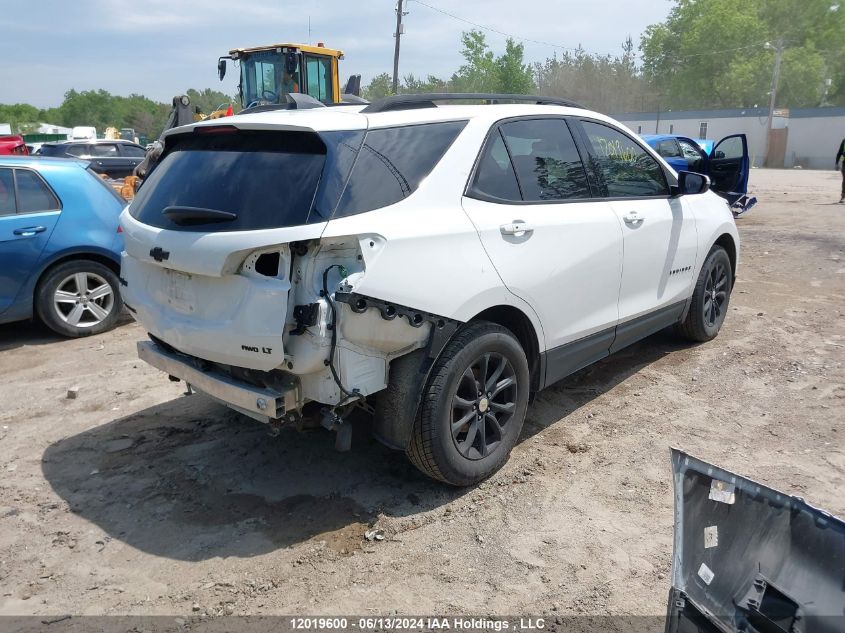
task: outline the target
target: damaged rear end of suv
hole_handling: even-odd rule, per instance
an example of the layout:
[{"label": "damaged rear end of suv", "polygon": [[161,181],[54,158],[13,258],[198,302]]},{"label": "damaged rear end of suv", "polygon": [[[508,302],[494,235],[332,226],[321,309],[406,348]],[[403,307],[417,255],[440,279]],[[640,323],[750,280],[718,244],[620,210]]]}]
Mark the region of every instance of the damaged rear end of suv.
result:
[{"label": "damaged rear end of suv", "polygon": [[[337,432],[337,448],[348,451],[352,430],[346,419],[354,406],[375,412],[368,397],[387,388],[390,362],[414,352],[408,384],[419,380],[447,339],[459,322],[389,300],[379,300],[358,291],[371,266],[384,252],[387,240],[382,233],[345,229],[344,219],[401,202],[413,193],[463,129],[465,120],[367,130],[367,118],[339,110],[244,116],[224,125],[198,125],[175,129],[166,136],[164,152],[121,221],[126,237],[120,277],[127,308],[149,333],[149,340],[138,342],[138,355],[149,364],[238,411],[275,427],[303,424],[305,417]],[[377,415],[376,436],[393,448],[406,448],[409,427],[398,429],[393,419],[403,407],[414,408],[419,400],[400,389],[379,404],[391,414]],[[395,286],[414,282],[386,261],[377,284]],[[409,268],[423,269],[425,261],[412,261]],[[338,230],[326,231],[333,217]],[[267,117],[281,121],[268,126]]]}]

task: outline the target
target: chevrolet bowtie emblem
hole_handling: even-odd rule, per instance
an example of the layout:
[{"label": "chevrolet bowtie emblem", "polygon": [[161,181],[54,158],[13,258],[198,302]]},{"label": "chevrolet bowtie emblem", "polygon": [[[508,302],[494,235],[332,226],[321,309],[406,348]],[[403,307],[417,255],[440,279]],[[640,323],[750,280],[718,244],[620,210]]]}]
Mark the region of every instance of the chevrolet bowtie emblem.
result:
[{"label": "chevrolet bowtie emblem", "polygon": [[150,250],[149,255],[156,261],[161,262],[168,259],[170,254],[168,251],[164,251],[162,248],[158,246]]}]

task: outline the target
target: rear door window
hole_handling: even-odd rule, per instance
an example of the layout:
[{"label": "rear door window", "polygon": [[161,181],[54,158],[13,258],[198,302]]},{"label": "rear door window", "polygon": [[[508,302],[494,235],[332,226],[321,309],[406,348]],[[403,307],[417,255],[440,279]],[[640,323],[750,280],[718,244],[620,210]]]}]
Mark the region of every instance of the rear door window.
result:
[{"label": "rear door window", "polygon": [[[316,216],[312,211],[326,157],[326,146],[317,134],[302,132],[266,132],[234,131],[230,133],[200,134],[191,132],[169,140],[166,153],[141,188],[130,208],[131,216],[148,225],[174,230],[219,231],[251,230],[295,226],[325,219]],[[225,222],[177,224],[162,213],[170,207],[203,209],[233,213],[236,217]]]},{"label": "rear door window", "polygon": [[566,122],[562,119],[529,119],[504,123],[501,128],[514,165],[521,189],[523,200],[534,202],[586,198],[591,197],[585,170],[576,146]]},{"label": "rear door window", "polygon": [[411,195],[444,155],[465,125],[467,121],[457,121],[368,130],[335,215],[339,217],[360,213],[392,205]]},{"label": "rear door window", "polygon": [[668,196],[669,190],[664,172],[660,165],[641,145],[625,134],[607,125],[584,119],[581,123],[587,140],[590,157],[589,162],[601,197],[643,197]]},{"label": "rear door window", "polygon": [[20,214],[61,209],[58,200],[40,176],[33,171],[22,169],[15,169],[15,176],[17,195],[17,212]]}]

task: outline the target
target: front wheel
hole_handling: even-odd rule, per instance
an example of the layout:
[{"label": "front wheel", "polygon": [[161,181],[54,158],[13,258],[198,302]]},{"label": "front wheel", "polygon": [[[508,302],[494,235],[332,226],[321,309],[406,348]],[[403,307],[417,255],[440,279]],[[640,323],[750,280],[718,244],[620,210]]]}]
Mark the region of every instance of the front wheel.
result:
[{"label": "front wheel", "polygon": [[520,434],[527,408],[529,389],[529,374],[527,358],[520,344],[507,329],[492,323],[481,322],[471,324],[459,332],[446,346],[435,364],[424,392],[407,453],[413,464],[429,477],[457,486],[476,484],[494,473],[505,463]]},{"label": "front wheel", "polygon": [[101,263],[90,260],[74,260],[59,265],[49,271],[39,284],[36,296],[36,306],[39,317],[50,329],[64,336],[79,337],[101,333],[115,326],[123,306],[119,291],[118,277],[111,269]]},{"label": "front wheel", "polygon": [[679,324],[678,329],[681,334],[690,340],[698,342],[706,342],[716,337],[720,330],[727,312],[733,280],[730,258],[722,247],[717,245],[712,248],[702,267],[694,289],[689,310],[685,319]]}]

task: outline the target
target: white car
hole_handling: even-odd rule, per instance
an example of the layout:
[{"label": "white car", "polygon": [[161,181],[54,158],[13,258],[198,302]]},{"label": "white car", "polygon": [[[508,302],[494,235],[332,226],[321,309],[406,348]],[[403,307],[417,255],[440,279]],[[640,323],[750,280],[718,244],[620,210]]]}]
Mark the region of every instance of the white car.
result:
[{"label": "white car", "polygon": [[710,190],[706,176],[674,171],[632,132],[610,118],[559,99],[522,97],[514,104],[436,105],[434,97],[402,95],[368,105],[259,112],[176,128],[166,134],[164,153],[121,220],[125,239],[121,278],[126,306],[151,335],[138,345],[140,358],[241,412],[276,426],[296,423],[320,410],[324,426],[338,431],[339,448],[348,448],[347,412],[358,405],[374,413],[374,432],[381,441],[403,451],[427,475],[450,484],[470,485],[500,469],[518,439],[532,394],[597,360],[672,324],[693,341],[715,338],[725,318],[739,254],[739,238],[728,203]]}]

